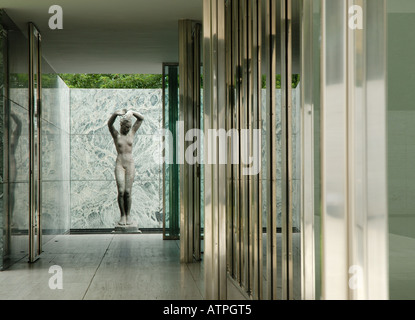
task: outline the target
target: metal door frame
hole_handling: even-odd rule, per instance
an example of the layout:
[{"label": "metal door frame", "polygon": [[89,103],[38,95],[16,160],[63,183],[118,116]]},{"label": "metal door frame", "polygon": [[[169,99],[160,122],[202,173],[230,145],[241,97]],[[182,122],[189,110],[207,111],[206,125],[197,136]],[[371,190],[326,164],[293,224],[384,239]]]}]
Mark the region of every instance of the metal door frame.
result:
[{"label": "metal door frame", "polygon": [[[42,190],[41,185],[41,96],[42,92],[41,81],[41,35],[38,29],[33,23],[29,23],[28,29],[29,35],[29,171],[29,230],[29,262],[33,262],[38,259],[42,249],[41,207],[42,203],[41,194]],[[35,73],[37,70],[36,85],[36,92],[37,96],[35,102]],[[37,58],[34,62],[34,51],[37,47]],[[35,140],[35,120],[37,123],[37,135]]]}]

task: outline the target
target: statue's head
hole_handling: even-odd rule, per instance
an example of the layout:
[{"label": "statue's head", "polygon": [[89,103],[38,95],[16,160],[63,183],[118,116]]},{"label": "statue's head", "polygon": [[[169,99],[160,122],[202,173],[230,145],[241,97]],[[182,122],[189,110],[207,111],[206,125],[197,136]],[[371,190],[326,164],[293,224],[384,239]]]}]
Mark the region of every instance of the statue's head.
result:
[{"label": "statue's head", "polygon": [[132,126],[132,122],[131,117],[125,117],[125,116],[120,119],[120,127],[121,133],[125,135],[126,134],[129,132]]}]

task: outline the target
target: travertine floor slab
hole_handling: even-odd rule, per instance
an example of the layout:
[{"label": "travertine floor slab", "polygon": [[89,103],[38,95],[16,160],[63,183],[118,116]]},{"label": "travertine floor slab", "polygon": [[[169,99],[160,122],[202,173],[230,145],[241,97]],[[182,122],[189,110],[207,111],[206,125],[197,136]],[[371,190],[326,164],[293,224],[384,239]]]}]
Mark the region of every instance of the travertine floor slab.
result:
[{"label": "travertine floor slab", "polygon": [[[179,248],[176,241],[163,241],[161,234],[137,234],[125,235],[112,234],[108,235],[64,235],[55,237],[44,246],[42,255],[37,262],[30,265],[25,257],[7,270],[0,273],[0,299],[203,299],[203,294],[198,285],[203,279],[194,279],[194,275],[201,275],[192,273],[188,266],[179,262]],[[50,289],[49,281],[55,274],[49,273],[49,269],[53,264],[62,267],[62,280],[63,289]]]}]

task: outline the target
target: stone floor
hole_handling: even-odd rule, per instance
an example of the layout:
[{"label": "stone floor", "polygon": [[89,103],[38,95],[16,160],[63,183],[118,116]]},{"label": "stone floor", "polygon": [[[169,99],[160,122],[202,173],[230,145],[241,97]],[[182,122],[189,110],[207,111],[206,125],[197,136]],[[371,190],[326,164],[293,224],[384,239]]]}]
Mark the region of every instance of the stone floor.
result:
[{"label": "stone floor", "polygon": [[[178,241],[162,241],[162,234],[106,234],[104,235],[65,235],[57,236],[44,245],[40,259],[30,265],[25,257],[5,271],[0,272],[0,300],[9,299],[35,299],[104,300],[132,299],[137,300],[183,300],[187,299],[198,300],[204,298],[204,282],[203,263],[183,264],[179,262],[180,253]],[[62,289],[51,289],[48,282],[55,283],[56,273],[49,273],[49,268],[54,265],[60,266],[62,270]],[[228,287],[228,299],[245,299],[230,281]]]}]

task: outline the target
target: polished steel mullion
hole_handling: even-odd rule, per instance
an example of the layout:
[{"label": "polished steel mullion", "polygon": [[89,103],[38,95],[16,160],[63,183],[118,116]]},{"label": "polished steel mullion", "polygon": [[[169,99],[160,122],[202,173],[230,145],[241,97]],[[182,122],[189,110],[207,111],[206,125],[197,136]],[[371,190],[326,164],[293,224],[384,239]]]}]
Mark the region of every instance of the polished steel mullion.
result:
[{"label": "polished steel mullion", "polygon": [[387,123],[386,119],[387,111],[387,85],[386,81],[387,67],[387,41],[387,35],[386,0],[365,1],[365,9],[366,55],[365,59],[366,71],[366,136],[368,142],[366,156],[367,190],[367,227],[366,236],[367,254],[366,258],[367,264],[367,299],[375,300],[382,299],[388,299],[389,295],[388,270],[388,243],[387,166],[386,161],[387,149]]},{"label": "polished steel mullion", "polygon": [[[227,289],[226,248],[226,199],[227,195],[226,190],[226,165],[219,162],[219,157],[223,153],[226,158],[226,150],[218,149],[217,153],[218,157],[217,163],[218,169],[218,178],[217,182],[218,188],[218,238],[219,246],[218,251],[219,261],[218,265],[219,275],[219,299],[223,300],[227,298]],[[218,46],[218,85],[218,111],[217,115],[218,119],[217,124],[219,129],[226,129],[226,94],[225,51],[225,0],[218,0],[218,28],[217,32]]]},{"label": "polished steel mullion", "polygon": [[[211,220],[213,206],[212,199],[212,169],[213,165],[208,162],[207,152],[204,153],[204,194],[205,216],[205,230],[204,235],[205,245],[204,254],[205,258],[204,271],[205,287],[206,299],[215,299],[217,296],[217,283],[213,277],[213,255],[212,244],[213,240],[212,227],[212,218]],[[211,44],[213,40],[211,27],[213,23],[212,14],[212,0],[203,0],[203,49],[204,53],[203,57],[204,75],[204,129],[205,137],[209,136],[207,131],[211,128],[212,106],[211,94],[213,77],[211,73],[212,71],[212,49]]]},{"label": "polished steel mullion", "polygon": [[[180,185],[180,262],[187,262],[187,250],[188,236],[186,228],[187,224],[187,216],[186,218],[187,205],[186,201],[187,199],[186,194],[188,191],[188,182],[185,173],[185,164],[180,163],[179,177]],[[180,95],[179,98],[180,103],[179,106],[179,121],[183,123],[185,122],[186,111],[184,93],[186,89],[187,82],[184,80],[187,74],[186,53],[186,22],[180,19],[179,24],[179,75],[180,73],[179,82]],[[181,141],[177,144],[181,145]],[[183,150],[185,146],[182,146]]]},{"label": "polished steel mullion", "polygon": [[249,242],[248,238],[249,234],[249,221],[248,223],[249,210],[248,203],[249,205],[248,182],[247,177],[243,174],[244,160],[248,151],[248,148],[242,138],[242,130],[247,129],[248,99],[248,92],[247,65],[248,61],[247,52],[247,4],[248,0],[240,0],[240,34],[241,66],[242,88],[240,91],[241,107],[240,121],[241,137],[241,145],[240,150],[241,154],[240,169],[241,207],[240,206],[241,218],[241,285],[247,292],[249,284]]},{"label": "polished steel mullion", "polygon": [[268,299],[277,299],[277,246],[276,239],[277,191],[277,170],[276,125],[276,71],[277,65],[276,61],[277,57],[276,28],[277,19],[276,8],[276,0],[267,0],[266,7],[266,48],[268,65],[267,68],[267,109],[268,119],[266,128],[269,139],[267,142],[266,153],[268,158],[267,167],[269,181],[269,185],[267,207],[267,287]]},{"label": "polished steel mullion", "polygon": [[[294,190],[293,185],[293,161],[296,161],[293,157],[293,121],[292,117],[293,113],[292,98],[292,62],[293,58],[292,53],[292,0],[286,2],[285,29],[285,34],[286,52],[285,61],[286,87],[281,89],[286,90],[286,147],[285,154],[287,155],[286,164],[282,164],[287,168],[286,177],[286,186],[287,194],[285,199],[287,199],[286,212],[287,221],[286,222],[286,228],[283,229],[283,239],[287,241],[286,246],[282,247],[287,251],[282,255],[286,261],[282,263],[286,265],[287,272],[283,274],[283,283],[285,282],[287,287],[287,299],[293,299],[294,295],[293,290],[293,242],[292,244],[293,238],[293,194]],[[286,280],[284,281],[284,276],[286,276]]]},{"label": "polished steel mullion", "polygon": [[41,118],[42,112],[42,53],[41,38],[41,34],[38,32],[37,40],[38,44],[37,46],[38,50],[37,63],[36,61],[38,67],[37,71],[38,75],[37,80],[37,115],[36,113],[37,121],[37,171],[38,169],[37,177],[38,175],[37,192],[37,224],[38,240],[37,255],[40,255],[42,251],[42,122]]},{"label": "polished steel mullion", "polygon": [[[225,12],[226,16],[225,18],[226,24],[226,37],[225,41],[226,45],[226,117],[226,131],[233,129],[233,102],[232,98],[233,92],[233,73],[232,54],[233,50],[232,31],[233,26],[232,21],[232,6],[229,0],[226,4]],[[233,176],[232,153],[234,141],[228,139],[227,148],[226,178],[227,194],[226,212],[227,220],[227,227],[226,231],[227,237],[226,243],[227,249],[227,269],[230,275],[233,276],[233,200]]]},{"label": "polished steel mullion", "polygon": [[[188,20],[179,20],[179,64],[180,84],[179,88],[180,92],[180,119],[184,124],[184,128],[185,132],[193,126],[193,68],[192,35],[192,21]],[[191,211],[193,210],[193,194],[194,190],[193,185],[193,170],[192,166],[184,161],[180,166],[180,219],[181,223],[180,228],[181,262],[193,262],[193,215]],[[190,145],[190,141],[184,141],[184,150]]]},{"label": "polished steel mullion", "polygon": [[[322,0],[322,109],[321,113],[322,135],[322,297],[326,299],[388,299],[387,205],[386,176],[386,1],[340,0]],[[363,30],[348,27],[349,10],[354,4],[363,8],[364,18]],[[349,281],[352,277],[357,278],[358,282]]]},{"label": "polished steel mullion", "polygon": [[[166,190],[166,161],[163,161],[162,166],[162,199],[163,207],[162,205],[163,219],[163,240],[166,240],[166,194],[165,196]],[[165,101],[166,97],[165,92],[166,85],[165,76],[166,78],[165,69],[165,65],[163,62],[162,67],[162,128],[167,130],[166,121]],[[162,139],[162,151],[163,149],[162,157],[165,157],[167,152],[166,151],[166,144],[167,146],[165,139]]]},{"label": "polished steel mullion", "polygon": [[312,1],[302,1],[301,16],[301,73],[300,77],[301,81],[301,151],[302,155],[301,160],[301,257],[301,298],[304,300],[315,300],[315,249],[314,245],[315,241],[314,230],[314,128],[313,124],[314,114],[312,78],[313,80],[313,6]]},{"label": "polished steel mullion", "polygon": [[[232,72],[232,76],[234,84],[233,95],[233,127],[237,130],[239,138],[239,82],[239,27],[239,0],[231,1],[232,9],[232,55],[233,59]],[[233,196],[234,200],[233,213],[233,267],[233,274],[238,283],[240,281],[239,240],[239,199],[240,201],[239,192],[239,155],[240,149],[238,146],[238,163],[233,165]]]},{"label": "polished steel mullion", "polygon": [[[255,87],[257,91],[256,95],[256,117],[255,126],[259,133],[257,143],[256,153],[258,156],[258,165],[262,164],[262,116],[261,118],[262,110],[262,0],[257,0],[256,7],[256,24],[257,28],[256,37],[256,50],[257,56],[256,83]],[[255,277],[257,282],[257,286],[253,288],[256,293],[256,297],[261,301],[263,298],[263,239],[262,210],[262,183],[261,179],[262,173],[261,174],[262,168],[261,169],[256,177],[257,191],[257,225],[256,229],[257,235],[257,257],[258,261],[257,265],[257,269]]]},{"label": "polished steel mullion", "polygon": [[322,299],[348,299],[348,294],[348,270],[348,225],[347,214],[348,210],[347,201],[347,66],[347,2],[343,0],[322,0],[321,4],[322,12],[322,27],[321,78],[321,162],[322,232]]},{"label": "polished steel mullion", "polygon": [[[350,27],[347,31],[348,43],[348,98],[348,181],[348,196],[349,208],[348,212],[349,232],[349,269],[351,266],[360,268],[363,272],[363,281],[367,280],[367,271],[365,258],[366,244],[364,240],[366,237],[366,215],[367,211],[366,206],[366,154],[366,134],[365,125],[366,121],[365,94],[365,64],[363,63],[366,53],[364,40],[365,34],[364,30],[351,30]],[[363,285],[356,288],[349,288],[349,299],[364,299],[366,287],[367,286]],[[348,8],[356,4],[363,7],[363,0],[348,0]]]},{"label": "polished steel mullion", "polygon": [[[252,278],[251,283],[252,297],[255,299],[262,299],[262,274],[261,270],[262,266],[262,256],[260,256],[262,244],[262,231],[260,201],[259,175],[252,175],[250,184],[251,188],[251,213],[252,253],[251,257],[252,263]],[[260,49],[261,27],[261,0],[254,0],[251,5],[252,15],[251,22],[252,20],[252,68],[251,75],[252,83],[251,87],[252,91],[252,117],[251,124],[252,130],[260,128],[259,119],[261,98],[261,53]],[[251,132],[251,157],[259,156],[260,152],[260,141],[254,141],[254,136]],[[254,161],[260,161],[259,158]]]},{"label": "polished steel mullion", "polygon": [[280,71],[281,75],[281,149],[281,221],[281,280],[282,294],[281,298],[284,300],[288,300],[288,240],[289,215],[290,207],[289,196],[290,198],[289,182],[290,178],[288,169],[289,163],[289,145],[290,141],[289,136],[289,116],[290,112],[288,96],[288,81],[287,60],[288,53],[287,18],[287,0],[280,0],[280,6],[281,18],[279,22],[280,26],[281,56],[280,55],[281,69]]},{"label": "polished steel mullion", "polygon": [[[218,178],[218,158],[219,156],[216,148],[216,153],[215,164],[212,165],[212,212],[210,217],[212,226],[211,228],[212,236],[212,258],[213,262],[212,271],[212,279],[216,285],[215,292],[215,296],[219,299],[220,282],[219,269],[218,271],[219,263],[219,242],[218,213],[219,209]],[[212,38],[212,64],[211,68],[212,82],[211,92],[212,96],[211,107],[211,123],[210,128],[216,130],[218,129],[218,10],[219,0],[212,0],[212,11],[211,16],[212,22],[211,26]],[[210,144],[213,144],[213,141],[209,141]]]},{"label": "polished steel mullion", "polygon": [[[246,15],[245,19],[246,41],[245,49],[246,55],[246,122],[245,129],[248,130],[248,139],[246,147],[247,161],[251,155],[252,157],[252,150],[253,106],[253,95],[252,91],[253,75],[252,44],[253,33],[252,26],[252,2],[256,0],[246,0]],[[246,182],[247,200],[247,211],[246,218],[247,226],[246,235],[247,246],[246,248],[247,252],[246,256],[247,266],[247,285],[246,289],[249,294],[252,294],[253,270],[253,259],[252,255],[253,251],[253,226],[252,221],[253,217],[253,207],[252,209],[253,193],[252,183],[253,178],[250,174],[244,176]],[[244,170],[246,170],[249,165],[244,163]]]},{"label": "polished steel mullion", "polygon": [[[220,145],[216,147],[216,163],[212,164],[207,163],[205,169],[210,183],[206,182],[205,199],[208,205],[206,209],[205,222],[206,227],[205,234],[205,281],[206,299],[227,299],[226,254],[226,166],[219,163],[219,158],[226,150],[219,149]],[[211,129],[225,129],[225,110],[226,100],[225,87],[226,83],[225,62],[225,0],[204,0],[204,63],[206,78],[207,85],[204,97],[211,95],[209,99],[205,99],[205,132]],[[208,141],[208,144],[213,145],[214,141]],[[208,107],[206,103],[211,103]]]},{"label": "polished steel mullion", "polygon": [[[193,30],[193,58],[194,62],[193,69],[193,77],[194,81],[193,88],[193,105],[194,103],[193,112],[193,121],[195,129],[200,129],[200,64],[201,66],[200,59],[201,55],[200,48],[200,40],[201,24],[196,23]],[[194,186],[193,226],[193,230],[190,229],[190,233],[193,231],[193,255],[196,261],[200,261],[201,250],[200,246],[201,242],[200,236],[201,232],[200,227],[201,212],[200,203],[200,163],[198,162],[193,165]],[[199,137],[197,140],[198,148],[198,152],[200,152],[200,146],[201,142]]]},{"label": "polished steel mullion", "polygon": [[[30,170],[29,179],[29,262],[34,262],[39,257],[41,246],[41,241],[40,208],[39,208],[41,199],[40,192],[40,178],[39,174],[40,170],[40,156],[39,152],[40,148],[39,138],[40,138],[39,124],[37,122],[37,141],[35,141],[35,130],[34,126],[35,122],[39,120],[39,110],[35,110],[35,105],[37,109],[41,106],[37,105],[41,100],[41,95],[40,67],[41,55],[40,48],[40,34],[36,27],[30,22],[28,26],[29,40],[29,166]],[[35,81],[36,81],[37,97],[35,102]],[[36,49],[37,60],[34,59],[34,53]],[[34,76],[36,72],[36,80]]]},{"label": "polished steel mullion", "polygon": [[33,124],[34,92],[34,69],[33,56],[34,46],[33,25],[29,23],[29,171],[30,169],[29,176],[29,226],[28,230],[29,236],[29,262],[33,262],[35,260],[34,243],[34,232],[33,228],[34,218],[34,204],[33,206],[34,198],[33,176],[34,156],[34,144],[33,140],[34,132]]},{"label": "polished steel mullion", "polygon": [[[183,75],[187,84],[187,91],[185,96],[186,102],[186,121],[184,125],[186,133],[193,128],[195,111],[194,106],[194,72],[195,74],[193,58],[194,58],[192,34],[193,26],[192,21],[187,21],[186,39],[187,61],[187,74]],[[193,262],[193,243],[194,213],[193,215],[195,193],[194,182],[194,169],[195,165],[192,165],[184,161],[188,180],[187,193],[187,207],[186,211],[187,221],[186,229],[187,235],[187,249],[186,258],[187,262]],[[191,145],[191,141],[185,141],[185,151]]]}]

